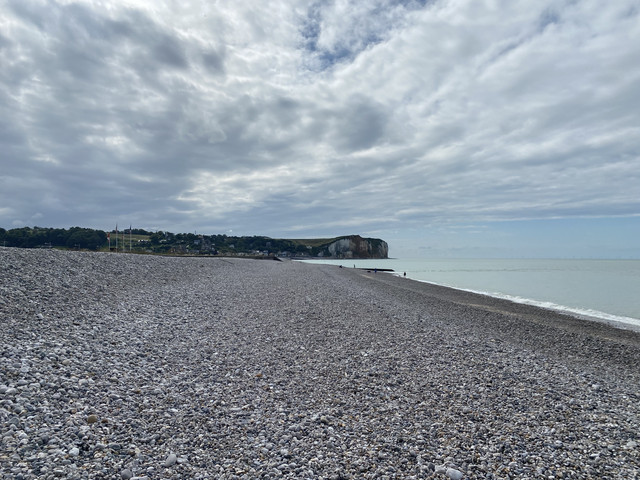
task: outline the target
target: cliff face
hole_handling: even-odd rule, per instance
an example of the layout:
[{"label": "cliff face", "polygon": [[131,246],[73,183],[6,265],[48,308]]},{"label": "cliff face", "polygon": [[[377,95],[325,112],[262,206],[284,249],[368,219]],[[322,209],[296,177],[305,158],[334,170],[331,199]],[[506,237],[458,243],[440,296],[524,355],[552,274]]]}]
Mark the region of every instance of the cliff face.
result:
[{"label": "cliff face", "polygon": [[386,242],[380,239],[368,238],[363,238],[358,235],[353,235],[339,238],[327,245],[325,249],[321,252],[320,256],[328,256],[340,258],[384,259],[388,258],[388,246]]}]

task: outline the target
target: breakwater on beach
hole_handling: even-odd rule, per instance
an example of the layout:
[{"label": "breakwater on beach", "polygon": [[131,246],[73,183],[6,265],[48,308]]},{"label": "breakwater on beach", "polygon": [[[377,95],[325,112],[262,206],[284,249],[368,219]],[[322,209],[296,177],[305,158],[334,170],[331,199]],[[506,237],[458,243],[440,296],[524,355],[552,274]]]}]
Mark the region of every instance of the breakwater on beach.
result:
[{"label": "breakwater on beach", "polygon": [[34,250],[0,249],[0,313],[2,322],[0,364],[0,473],[7,478],[223,478],[227,479],[278,478],[636,478],[640,473],[640,401],[637,390],[640,379],[640,338],[637,334],[535,308],[386,275],[325,265],[214,258],[172,258]]}]

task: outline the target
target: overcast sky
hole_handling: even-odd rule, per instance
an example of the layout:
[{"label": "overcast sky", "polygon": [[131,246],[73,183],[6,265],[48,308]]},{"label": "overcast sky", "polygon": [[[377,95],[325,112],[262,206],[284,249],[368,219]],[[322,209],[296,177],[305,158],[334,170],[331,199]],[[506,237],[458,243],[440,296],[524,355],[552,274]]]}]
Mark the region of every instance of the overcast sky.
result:
[{"label": "overcast sky", "polygon": [[114,228],[115,224],[177,232],[220,233],[291,238],[360,234],[388,240],[392,255],[601,256],[640,257],[640,7],[637,0],[441,0],[297,1],[133,0],[0,0],[0,227],[32,226]]}]

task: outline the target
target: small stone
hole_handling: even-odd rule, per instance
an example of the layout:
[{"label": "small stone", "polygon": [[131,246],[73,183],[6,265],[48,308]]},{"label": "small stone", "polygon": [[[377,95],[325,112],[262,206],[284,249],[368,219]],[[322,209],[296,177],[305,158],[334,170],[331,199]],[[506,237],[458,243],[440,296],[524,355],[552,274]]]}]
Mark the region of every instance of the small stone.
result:
[{"label": "small stone", "polygon": [[177,456],[175,454],[171,453],[166,459],[164,463],[164,467],[170,467],[176,464],[177,460]]},{"label": "small stone", "polygon": [[456,469],[450,468],[448,468],[445,473],[446,476],[452,480],[461,480],[464,476],[462,472]]},{"label": "small stone", "polygon": [[434,474],[446,474],[447,468],[445,465],[440,465],[442,466],[435,466]]},{"label": "small stone", "polygon": [[74,447],[69,450],[69,455],[74,456],[72,457],[76,457],[79,455],[80,451],[78,447]]},{"label": "small stone", "polygon": [[123,480],[130,480],[133,476],[133,475],[130,469],[123,469],[120,475]]},{"label": "small stone", "polygon": [[88,424],[92,424],[98,422],[98,418],[97,415],[92,414],[87,417],[87,422]]}]

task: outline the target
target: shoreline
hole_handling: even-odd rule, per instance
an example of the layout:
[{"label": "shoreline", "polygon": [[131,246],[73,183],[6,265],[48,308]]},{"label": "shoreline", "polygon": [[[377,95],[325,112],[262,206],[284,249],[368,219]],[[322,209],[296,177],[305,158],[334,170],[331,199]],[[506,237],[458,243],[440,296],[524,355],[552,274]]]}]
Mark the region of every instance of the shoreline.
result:
[{"label": "shoreline", "polygon": [[398,277],[327,265],[235,259],[156,257],[3,249],[0,253],[0,313],[3,323],[0,365],[0,474],[16,479],[57,478],[223,479],[282,478],[290,479],[457,478],[634,478],[640,476],[640,394],[640,334],[534,307]]},{"label": "shoreline", "polygon": [[[471,293],[482,296],[518,304],[526,305],[556,313],[557,314],[570,316],[580,320],[589,322],[602,323],[614,328],[636,332],[640,332],[640,320],[635,318],[609,314],[605,312],[595,311],[591,314],[586,309],[576,309],[562,305],[557,305],[550,302],[544,302],[522,297],[516,297],[505,294],[497,294],[459,287],[452,286],[424,280],[415,279],[407,277],[407,280],[423,283],[459,291]],[[402,278],[396,271],[393,275]]]},{"label": "shoreline", "polygon": [[[636,346],[640,349],[640,327],[630,324],[612,321],[597,317],[590,317],[586,315],[580,315],[567,310],[559,310],[526,302],[518,302],[511,299],[492,295],[488,293],[448,286],[432,282],[402,277],[396,274],[386,275],[398,281],[389,282],[383,280],[385,284],[403,288],[403,282],[410,282],[409,290],[449,301],[453,303],[472,308],[478,308],[486,311],[514,317],[520,316],[521,320],[543,325],[550,328],[576,332],[581,332],[604,338],[611,339]],[[371,278],[385,278],[372,273]]]},{"label": "shoreline", "polygon": [[[498,336],[501,327],[506,327],[511,336],[508,340],[512,342],[514,338],[526,339],[525,348],[534,348],[541,352],[550,351],[549,345],[553,345],[555,355],[561,355],[566,346],[556,342],[545,344],[549,337],[565,338],[567,336],[585,336],[590,339],[595,339],[616,345],[624,345],[640,350],[640,331],[622,327],[597,319],[583,318],[564,312],[525,303],[520,303],[494,296],[418,280],[400,277],[396,275],[383,275],[365,272],[368,280],[377,281],[386,288],[392,286],[398,290],[392,294],[406,299],[415,294],[422,295],[465,308],[475,309],[499,316],[500,320],[510,319],[508,324],[501,325],[499,320],[491,324],[493,331],[488,334]],[[577,352],[571,352],[576,357],[589,361],[588,355],[581,355]],[[617,355],[617,359],[630,364],[634,362],[626,362],[623,355]],[[638,368],[640,371],[640,357],[634,357],[638,362]],[[529,334],[525,336],[518,331],[525,331]],[[600,358],[604,363],[609,361],[605,358]],[[341,269],[348,272],[354,269]],[[398,292],[406,291],[404,295]],[[535,337],[539,332],[540,338]]]},{"label": "shoreline", "polygon": [[[505,286],[494,286],[495,291],[484,289],[475,282],[475,286],[460,286],[423,278],[415,278],[412,273],[407,270],[409,274],[406,278],[411,280],[478,294],[522,304],[530,305],[579,318],[584,320],[605,323],[616,328],[620,328],[640,332],[640,317],[626,314],[621,312],[615,313],[600,309],[592,301],[590,306],[578,305],[575,298],[572,303],[564,303],[560,300],[545,300],[543,295],[539,291],[537,297],[533,292],[525,293],[521,292],[502,293],[511,291]],[[354,268],[374,270],[378,266],[378,272],[385,271],[402,278],[402,268],[408,265],[387,265],[395,268],[380,268],[382,262],[366,268],[354,265]],[[340,265],[344,262],[336,263],[332,262],[325,263],[329,265]],[[304,262],[312,264],[324,264],[318,260],[317,262]],[[343,268],[351,268],[351,266],[343,265]],[[633,295],[629,290],[628,293],[633,299]],[[597,259],[596,261],[613,261]],[[469,261],[476,261],[479,259],[473,259]],[[570,302],[572,299],[564,299]],[[465,284],[460,281],[458,283]]]}]

